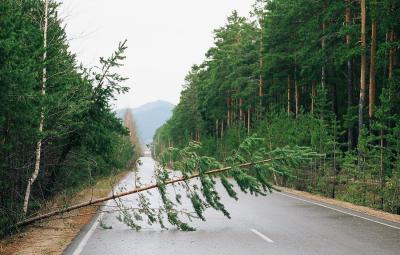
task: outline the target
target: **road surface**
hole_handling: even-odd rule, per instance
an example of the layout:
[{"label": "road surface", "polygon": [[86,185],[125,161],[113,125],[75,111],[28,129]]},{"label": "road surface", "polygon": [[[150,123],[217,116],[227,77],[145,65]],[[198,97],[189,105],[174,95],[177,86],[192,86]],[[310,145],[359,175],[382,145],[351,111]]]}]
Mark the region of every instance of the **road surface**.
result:
[{"label": "road surface", "polygon": [[[156,226],[146,226],[139,232],[135,232],[122,223],[116,220],[117,213],[104,214],[100,216],[104,224],[113,228],[105,229],[99,226],[98,220],[94,219],[92,224],[88,225],[65,251],[64,255],[97,255],[101,254],[114,255],[136,254],[149,255],[209,254],[228,255],[252,254],[307,255],[356,254],[369,255],[400,254],[400,225],[371,217],[345,209],[309,200],[285,193],[274,193],[266,197],[256,197],[243,194],[239,194],[238,202],[224,195],[222,197],[224,203],[231,214],[232,220],[227,219],[219,212],[209,209],[205,214],[207,222],[197,221],[192,223],[198,230],[194,232],[182,232],[174,229],[162,230]],[[151,182],[155,162],[149,157],[144,157],[139,173],[142,183]],[[130,189],[134,186],[134,174],[130,174],[120,185]],[[127,205],[133,205],[138,197],[134,195],[123,199]],[[152,204],[159,204],[158,195],[153,192],[152,199]],[[221,194],[226,194],[220,186]]]}]

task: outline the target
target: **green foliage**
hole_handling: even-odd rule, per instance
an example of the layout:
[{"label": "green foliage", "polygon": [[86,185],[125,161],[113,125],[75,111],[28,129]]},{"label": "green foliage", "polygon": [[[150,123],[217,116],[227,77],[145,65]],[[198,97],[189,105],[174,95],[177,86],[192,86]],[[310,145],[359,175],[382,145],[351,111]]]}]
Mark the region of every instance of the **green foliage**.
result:
[{"label": "green foliage", "polygon": [[[124,78],[114,70],[121,65],[126,47],[126,42],[121,43],[115,53],[109,58],[100,58],[100,67],[89,69],[78,66],[75,55],[70,52],[64,25],[58,17],[58,3],[50,1],[49,12],[48,47],[44,50],[43,43],[42,19],[44,15],[43,0],[21,0],[15,1],[7,0],[0,2],[0,99],[2,103],[0,110],[0,235],[22,217],[22,201],[28,181],[34,169],[35,151],[36,143],[42,139],[42,150],[40,172],[37,181],[33,185],[29,213],[35,213],[41,206],[45,200],[61,192],[68,192],[94,183],[98,178],[113,174],[129,165],[135,150],[129,142],[127,131],[111,109],[111,102],[117,94],[126,92],[128,88],[123,85]],[[41,95],[42,73],[43,66],[47,68],[46,95]],[[44,108],[44,133],[38,130],[41,113]],[[47,60],[43,64],[43,52],[47,50]]]},{"label": "green foliage", "polygon": [[[191,141],[202,142],[201,155],[211,155],[222,162],[228,160],[242,141],[254,133],[265,139],[267,152],[287,146],[306,146],[325,156],[314,160],[309,166],[296,168],[291,172],[293,178],[274,171],[262,177],[279,185],[285,185],[382,209],[399,214],[400,193],[399,186],[399,160],[400,68],[398,55],[400,25],[398,17],[400,5],[393,0],[375,2],[367,0],[367,59],[370,55],[371,21],[377,20],[376,96],[375,115],[371,117],[364,116],[364,130],[360,133],[356,127],[359,118],[358,109],[361,55],[363,51],[361,45],[360,3],[356,1],[290,0],[257,0],[250,18],[241,17],[234,11],[227,19],[226,25],[214,31],[215,45],[207,51],[205,61],[191,69],[184,84],[180,102],[175,109],[173,116],[154,136],[154,154],[159,155],[169,147],[183,148]],[[241,181],[243,190],[258,193],[258,189],[249,191],[248,184],[254,182],[253,178],[238,172],[235,177]],[[345,20],[346,10],[350,15],[350,23]]]}]

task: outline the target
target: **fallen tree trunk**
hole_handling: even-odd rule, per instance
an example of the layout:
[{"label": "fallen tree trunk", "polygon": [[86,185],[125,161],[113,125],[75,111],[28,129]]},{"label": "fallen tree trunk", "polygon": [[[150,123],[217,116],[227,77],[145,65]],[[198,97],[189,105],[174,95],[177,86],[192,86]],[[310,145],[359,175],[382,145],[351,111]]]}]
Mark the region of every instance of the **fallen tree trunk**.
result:
[{"label": "fallen tree trunk", "polygon": [[[16,224],[17,227],[21,227],[29,225],[36,222],[69,212],[75,210],[88,206],[101,203],[110,200],[118,198],[156,188],[158,188],[161,184],[157,183],[153,184],[139,188],[117,194],[113,194],[109,196],[96,199],[92,200],[65,208],[53,211],[48,213],[25,219],[25,220],[21,221]],[[162,185],[167,185],[172,184],[183,181],[196,178],[200,176],[200,173],[189,176],[186,178],[182,176],[178,178],[167,181]],[[245,163],[243,164],[237,165],[237,167],[247,167],[258,164],[266,163],[272,161],[272,159],[261,160],[261,161]],[[209,175],[224,172],[233,168],[232,165],[231,167],[227,167],[211,170],[204,173],[204,174]]]}]

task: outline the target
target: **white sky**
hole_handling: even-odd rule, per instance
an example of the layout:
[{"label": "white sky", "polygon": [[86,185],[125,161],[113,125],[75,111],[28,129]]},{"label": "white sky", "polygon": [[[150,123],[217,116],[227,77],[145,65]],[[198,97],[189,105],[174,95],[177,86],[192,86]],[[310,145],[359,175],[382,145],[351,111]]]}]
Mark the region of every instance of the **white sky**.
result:
[{"label": "white sky", "polygon": [[88,67],[96,65],[100,56],[108,57],[116,48],[120,40],[128,39],[127,59],[120,73],[129,78],[126,84],[131,88],[129,93],[119,97],[115,104],[115,108],[136,107],[145,103],[161,99],[176,104],[179,100],[180,93],[185,76],[193,64],[200,64],[204,59],[204,54],[213,44],[213,30],[224,25],[227,17],[233,10],[237,10],[240,15],[248,16],[254,0],[58,0],[63,3],[59,14],[65,21],[72,51],[77,53],[78,60]]}]

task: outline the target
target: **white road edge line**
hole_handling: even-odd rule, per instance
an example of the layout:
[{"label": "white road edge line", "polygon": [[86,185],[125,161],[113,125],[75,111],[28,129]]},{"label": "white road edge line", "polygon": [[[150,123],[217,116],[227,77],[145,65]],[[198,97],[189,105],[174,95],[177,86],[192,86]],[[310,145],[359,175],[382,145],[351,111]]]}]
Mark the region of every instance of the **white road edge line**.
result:
[{"label": "white road edge line", "polygon": [[255,229],[251,228],[250,231],[252,232],[263,239],[269,243],[274,243],[274,241],[269,238]]},{"label": "white road edge line", "polygon": [[378,221],[365,217],[355,214],[338,209],[315,202],[310,201],[286,194],[279,192],[274,192],[277,194],[299,200],[305,202],[323,207],[329,209],[345,214],[355,217],[356,217],[369,221],[379,224],[396,229],[400,230],[400,227],[395,226]]},{"label": "white road edge line", "polygon": [[[86,245],[96,229],[99,224],[100,220],[102,219],[103,213],[100,213],[97,217],[95,221],[91,227],[82,239],[78,246],[77,247],[72,254],[73,255],[80,255]],[[107,206],[109,205],[111,201],[109,201],[104,205]]]},{"label": "white road edge line", "polygon": [[[96,229],[102,219],[104,213],[102,212],[100,213],[99,213],[95,221],[91,227],[79,243],[77,247],[72,254],[73,255],[80,255],[86,245]],[[128,175],[118,183],[117,186],[121,185],[125,180],[125,179],[129,178],[130,175]],[[108,200],[104,205],[105,207],[110,205],[113,201],[114,200]]]}]

